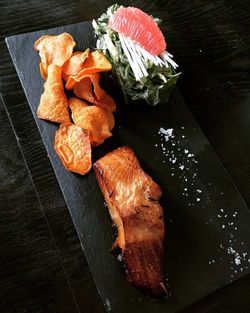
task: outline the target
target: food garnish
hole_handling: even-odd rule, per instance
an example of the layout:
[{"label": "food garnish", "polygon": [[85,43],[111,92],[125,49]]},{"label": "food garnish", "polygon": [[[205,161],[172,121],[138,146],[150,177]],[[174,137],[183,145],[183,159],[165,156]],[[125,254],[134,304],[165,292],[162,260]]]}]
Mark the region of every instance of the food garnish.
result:
[{"label": "food garnish", "polygon": [[180,74],[177,70],[178,66],[173,60],[173,55],[165,50],[167,45],[164,37],[158,26],[159,20],[150,16],[138,8],[130,7],[126,8],[117,4],[115,4],[107,9],[107,12],[102,14],[97,20],[93,20],[93,25],[97,41],[96,48],[103,52],[112,65],[112,69],[117,78],[123,92],[126,101],[144,99],[149,105],[155,105],[162,100],[167,101],[171,92],[175,85]]},{"label": "food garnish", "polygon": [[138,287],[143,289],[156,296],[164,295],[167,291],[163,283],[161,264],[163,251],[164,229],[163,209],[158,202],[161,196],[161,190],[151,177],[142,170],[134,152],[131,148],[123,146],[107,154],[96,162],[93,166],[97,180],[104,196],[111,217],[117,228],[118,234],[115,244],[120,248],[126,265],[126,272],[128,281]]}]

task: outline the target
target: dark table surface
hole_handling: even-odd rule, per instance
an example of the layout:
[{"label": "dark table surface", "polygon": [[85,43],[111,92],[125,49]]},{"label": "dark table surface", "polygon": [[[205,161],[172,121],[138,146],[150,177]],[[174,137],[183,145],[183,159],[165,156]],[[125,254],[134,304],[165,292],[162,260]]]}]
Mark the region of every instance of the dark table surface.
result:
[{"label": "dark table surface", "polygon": [[[103,312],[102,306],[62,195],[50,164],[4,41],[5,36],[88,20],[99,16],[112,1],[77,1],[53,0],[35,1],[21,0],[5,1],[1,0],[0,39],[0,91],[8,109],[7,113],[2,102],[0,104],[0,203],[1,210],[0,219],[0,312],[66,312]],[[250,201],[250,77],[250,47],[249,2],[236,0],[188,1],[171,0],[169,1],[127,1],[122,3],[142,7],[150,13],[163,19],[162,27],[175,58],[181,66],[183,74],[179,84],[179,89],[194,116],[230,174],[249,207]],[[250,312],[250,278],[246,277],[224,288],[186,309],[185,312],[227,312],[241,313]],[[12,116],[12,109],[18,107],[20,113]]]}]

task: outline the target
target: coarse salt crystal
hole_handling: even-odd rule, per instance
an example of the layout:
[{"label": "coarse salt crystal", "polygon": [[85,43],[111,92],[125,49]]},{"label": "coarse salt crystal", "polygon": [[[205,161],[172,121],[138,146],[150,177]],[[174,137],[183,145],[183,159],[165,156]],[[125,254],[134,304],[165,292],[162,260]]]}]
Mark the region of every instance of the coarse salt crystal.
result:
[{"label": "coarse salt crystal", "polygon": [[164,135],[165,141],[167,142],[170,138],[174,138],[173,129],[174,128],[165,129],[162,127],[160,128],[158,133]]}]

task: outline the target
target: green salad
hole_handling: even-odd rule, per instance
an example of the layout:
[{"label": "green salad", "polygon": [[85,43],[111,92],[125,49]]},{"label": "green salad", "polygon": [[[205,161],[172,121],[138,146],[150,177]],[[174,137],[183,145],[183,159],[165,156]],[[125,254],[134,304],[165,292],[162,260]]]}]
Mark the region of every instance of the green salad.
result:
[{"label": "green salad", "polygon": [[[109,19],[120,6],[121,5],[115,4],[107,9],[107,12],[102,14],[101,17],[93,21],[93,25],[97,42],[95,47],[103,52],[112,65],[112,69],[114,74],[117,78],[123,92],[126,103],[127,103],[131,100],[135,100],[144,99],[149,104],[153,106],[164,100],[166,103],[180,75],[179,71],[177,74],[175,67],[170,63],[168,63],[168,67],[157,65],[150,60],[143,60],[143,63],[147,72],[147,76],[136,79],[134,71],[132,69],[127,56],[125,53],[118,33],[110,28],[108,26]],[[154,19],[157,24],[159,23],[159,19]]]}]

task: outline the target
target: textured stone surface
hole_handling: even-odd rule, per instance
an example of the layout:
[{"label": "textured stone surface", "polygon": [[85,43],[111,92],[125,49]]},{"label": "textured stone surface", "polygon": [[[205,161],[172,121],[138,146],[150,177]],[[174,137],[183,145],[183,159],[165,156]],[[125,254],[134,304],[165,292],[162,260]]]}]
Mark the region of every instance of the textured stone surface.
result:
[{"label": "textured stone surface", "polygon": [[[0,23],[1,43],[0,90],[7,104],[9,112],[15,112],[12,118],[24,154],[34,153],[35,158],[29,166],[38,173],[34,187],[30,179],[6,114],[1,103],[1,149],[0,173],[1,179],[1,279],[0,283],[1,293],[0,307],[2,312],[79,312],[101,312],[100,303],[74,228],[43,146],[3,39],[5,36],[88,20],[99,15],[110,2],[95,1],[0,1],[2,16]],[[247,2],[222,1],[198,1],[187,2],[181,1],[135,1],[132,5],[139,6],[164,20],[163,29],[166,32],[169,46],[184,73],[179,83],[179,89],[204,132],[220,157],[226,168],[230,173],[248,205],[250,204],[250,165],[248,156],[250,147],[249,61],[249,29],[248,24],[249,10]],[[249,279],[245,278],[195,305],[189,312],[248,312],[250,308],[249,298]],[[37,193],[41,199],[43,211],[37,197]],[[33,148],[30,153],[30,142]]]}]

